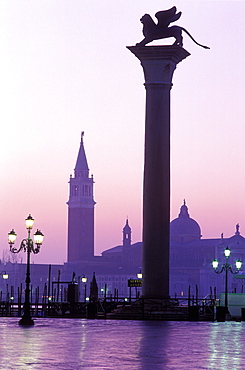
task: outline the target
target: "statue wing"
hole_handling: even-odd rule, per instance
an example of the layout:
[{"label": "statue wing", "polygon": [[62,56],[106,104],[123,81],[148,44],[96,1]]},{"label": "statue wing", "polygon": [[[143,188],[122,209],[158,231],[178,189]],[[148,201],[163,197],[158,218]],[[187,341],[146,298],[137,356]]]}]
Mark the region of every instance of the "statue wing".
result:
[{"label": "statue wing", "polygon": [[169,26],[169,24],[179,19],[182,13],[180,12],[176,13],[177,10],[175,6],[165,11],[160,11],[155,14],[155,15],[158,20],[158,24],[156,24],[162,28],[165,28]]}]

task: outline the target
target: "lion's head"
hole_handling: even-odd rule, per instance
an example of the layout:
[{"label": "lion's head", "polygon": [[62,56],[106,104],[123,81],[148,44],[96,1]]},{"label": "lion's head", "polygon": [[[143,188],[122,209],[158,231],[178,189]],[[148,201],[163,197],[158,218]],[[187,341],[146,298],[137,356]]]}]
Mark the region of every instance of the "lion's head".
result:
[{"label": "lion's head", "polygon": [[155,24],[152,18],[149,14],[146,14],[142,16],[140,20],[143,25],[147,25],[147,26],[151,25],[151,24],[155,26]]}]

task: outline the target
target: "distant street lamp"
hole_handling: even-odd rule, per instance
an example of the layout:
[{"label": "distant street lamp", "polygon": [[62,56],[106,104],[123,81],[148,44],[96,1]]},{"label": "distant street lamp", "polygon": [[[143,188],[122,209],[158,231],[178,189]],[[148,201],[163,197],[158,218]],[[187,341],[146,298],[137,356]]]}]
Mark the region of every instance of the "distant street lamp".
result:
[{"label": "distant street lamp", "polygon": [[[1,275],[3,279],[6,280],[8,279],[8,275],[6,271],[2,271],[1,273],[0,271],[0,277]],[[7,292],[8,288],[8,284],[6,284],[6,302],[8,299],[8,293]],[[1,298],[2,296],[2,291],[1,293]]]},{"label": "distant street lamp", "polygon": [[6,271],[1,272],[0,274],[2,277],[2,278],[6,280],[7,278],[8,280],[8,273],[7,275]]},{"label": "distant street lamp", "polygon": [[84,285],[84,303],[86,300],[86,285],[87,279],[84,274],[80,276],[78,276],[79,292],[79,301],[80,299],[80,294],[81,296],[80,291],[80,283],[81,281]]},{"label": "distant street lamp", "polygon": [[143,276],[141,271],[141,269],[139,273],[137,273],[137,277],[138,279],[142,279],[142,275]]},{"label": "distant street lamp", "polygon": [[231,251],[230,251],[229,247],[226,247],[224,251],[224,254],[226,259],[226,263],[222,265],[221,270],[219,271],[217,270],[218,266],[219,263],[217,259],[215,259],[212,261],[212,265],[215,272],[215,273],[220,274],[224,271],[225,271],[225,309],[226,313],[229,313],[228,308],[228,271],[229,271],[233,274],[237,274],[241,268],[242,266],[242,262],[239,258],[235,263],[236,267],[236,271],[233,271],[232,269],[232,265],[228,263],[228,260],[230,256]]},{"label": "distant street lamp", "polygon": [[[18,253],[23,249],[27,254],[27,261],[26,280],[25,299],[23,309],[24,307],[24,313],[18,324],[27,326],[34,325],[34,322],[31,317],[30,310],[30,255],[32,251],[35,254],[39,253],[43,240],[44,236],[41,231],[37,229],[36,233],[34,235],[34,243],[30,235],[34,222],[34,220],[30,214],[25,220],[26,224],[26,228],[28,231],[28,237],[22,240],[19,249],[13,246],[15,242],[17,235],[13,228],[8,234],[8,242],[10,246],[10,251],[13,253]],[[33,245],[36,244],[36,247]]]},{"label": "distant street lamp", "polygon": [[[142,282],[143,275],[141,271],[141,268],[140,270],[137,274],[137,278],[140,282],[141,280],[141,285],[140,283],[139,287],[142,286]],[[138,293],[137,286],[135,287],[136,293],[136,299],[138,297]]]},{"label": "distant street lamp", "polygon": [[86,302],[86,289],[87,285],[86,287],[87,279],[84,275],[83,275],[81,279],[82,281],[83,284],[84,282],[84,302]]}]

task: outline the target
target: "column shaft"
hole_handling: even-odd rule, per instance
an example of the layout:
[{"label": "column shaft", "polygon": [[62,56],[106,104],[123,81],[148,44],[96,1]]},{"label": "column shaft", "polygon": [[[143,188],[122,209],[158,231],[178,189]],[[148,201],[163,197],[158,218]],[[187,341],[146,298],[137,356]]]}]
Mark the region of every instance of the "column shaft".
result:
[{"label": "column shaft", "polygon": [[169,235],[170,213],[170,91],[172,84],[172,76],[177,64],[190,54],[180,46],[146,46],[144,47],[128,47],[131,52],[140,60],[144,71],[146,92],[145,146],[144,171],[143,206],[143,252],[142,271],[143,275],[142,296],[146,298],[165,299],[169,299]]},{"label": "column shaft", "polygon": [[170,218],[169,214],[170,204],[170,84],[146,84],[146,109],[145,132],[145,152],[144,175],[143,198],[143,259],[142,263],[143,281],[143,289],[142,294],[147,297],[166,298],[169,296],[169,226]]}]

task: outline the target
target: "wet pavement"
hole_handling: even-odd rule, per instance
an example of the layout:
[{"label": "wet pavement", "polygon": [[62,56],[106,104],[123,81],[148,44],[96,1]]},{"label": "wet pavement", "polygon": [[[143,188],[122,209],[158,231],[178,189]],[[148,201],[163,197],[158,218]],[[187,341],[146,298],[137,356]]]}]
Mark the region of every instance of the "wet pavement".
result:
[{"label": "wet pavement", "polygon": [[36,319],[33,327],[26,328],[18,325],[18,318],[0,318],[0,369],[5,370],[9,369],[22,370],[44,370],[57,369],[61,370],[100,369],[158,370],[181,369],[185,370],[196,369],[226,369],[239,370],[245,368],[245,322],[186,322],[97,320],[75,319]]}]

